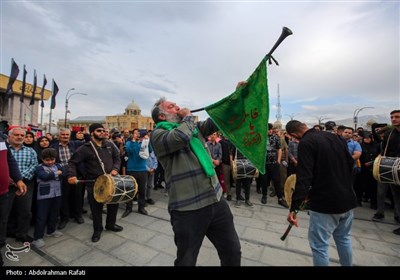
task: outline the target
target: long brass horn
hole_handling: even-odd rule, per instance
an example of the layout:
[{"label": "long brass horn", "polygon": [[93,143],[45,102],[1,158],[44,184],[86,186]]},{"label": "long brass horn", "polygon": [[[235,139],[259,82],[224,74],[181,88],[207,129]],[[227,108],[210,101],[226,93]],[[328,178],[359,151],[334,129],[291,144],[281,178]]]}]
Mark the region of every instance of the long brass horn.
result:
[{"label": "long brass horn", "polygon": [[[272,56],[272,54],[275,50],[282,42],[284,39],[290,35],[294,34],[293,33],[288,27],[283,27],[282,32],[280,36],[277,41],[269,52],[266,56],[266,57],[269,61],[269,64],[271,64],[271,60],[272,60],[277,64],[275,65],[279,65],[279,64]],[[204,107],[202,108],[191,110],[191,113],[198,112],[203,110],[205,109]]]},{"label": "long brass horn", "polygon": [[282,32],[280,36],[277,41],[269,52],[266,56],[269,57],[271,57],[272,54],[279,45],[281,44],[284,39],[290,35],[294,34],[293,33],[289,28],[285,27],[283,27]]}]

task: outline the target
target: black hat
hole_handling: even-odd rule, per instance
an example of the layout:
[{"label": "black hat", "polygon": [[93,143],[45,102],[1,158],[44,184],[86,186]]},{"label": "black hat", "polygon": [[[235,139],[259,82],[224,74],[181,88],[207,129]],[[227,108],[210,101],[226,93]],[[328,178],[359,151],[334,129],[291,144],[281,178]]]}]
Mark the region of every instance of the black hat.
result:
[{"label": "black hat", "polygon": [[364,132],[363,134],[363,138],[372,138],[372,134],[369,132]]},{"label": "black hat", "polygon": [[98,123],[94,123],[90,125],[89,128],[89,133],[91,133],[95,131],[95,130],[99,128],[103,128],[104,130],[104,126],[102,124]]},{"label": "black hat", "polygon": [[119,129],[115,127],[110,130],[110,134],[113,135],[115,133],[121,133]]},{"label": "black hat", "polygon": [[336,123],[333,121],[329,121],[325,123],[325,127],[329,127],[332,128],[336,126]]},{"label": "black hat", "polygon": [[114,132],[111,137],[112,137],[112,140],[115,140],[117,138],[121,138],[122,136],[123,135],[119,132]]}]

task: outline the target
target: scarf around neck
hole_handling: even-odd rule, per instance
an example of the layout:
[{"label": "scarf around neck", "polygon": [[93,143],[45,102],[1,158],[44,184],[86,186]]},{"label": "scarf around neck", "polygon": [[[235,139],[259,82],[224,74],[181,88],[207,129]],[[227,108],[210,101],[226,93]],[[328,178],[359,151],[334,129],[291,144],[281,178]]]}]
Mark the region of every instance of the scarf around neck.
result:
[{"label": "scarf around neck", "polygon": [[[198,137],[198,132],[197,128],[195,128],[193,133],[193,137],[189,140],[190,147],[196,156],[200,163],[203,169],[208,177],[211,177],[215,175],[215,172],[213,164],[209,155],[206,150],[203,146],[202,143]],[[164,121],[157,123],[156,128],[161,128],[165,129],[169,131],[180,126],[180,124],[178,123]]]}]

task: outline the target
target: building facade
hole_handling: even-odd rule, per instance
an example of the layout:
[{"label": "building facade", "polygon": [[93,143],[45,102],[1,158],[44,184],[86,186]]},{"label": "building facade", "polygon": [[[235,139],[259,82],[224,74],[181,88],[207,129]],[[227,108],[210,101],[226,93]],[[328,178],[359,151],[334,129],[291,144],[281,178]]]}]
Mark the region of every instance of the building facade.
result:
[{"label": "building facade", "polygon": [[[22,103],[20,100],[22,89],[22,81],[18,80],[15,81],[12,88],[13,92],[11,97],[7,99],[6,92],[9,77],[0,73],[0,115],[1,121],[7,121],[11,125],[15,125],[26,126],[30,124],[36,126],[41,126],[40,122],[41,120],[41,109],[40,105],[41,95],[40,97],[41,87],[36,87],[35,94],[33,91],[33,85],[29,83],[25,83],[25,91],[23,101]],[[44,90],[44,94],[43,98],[46,102],[51,96],[51,90]],[[34,95],[35,102],[34,105],[29,105],[33,93]]]},{"label": "building facade", "polygon": [[[140,107],[133,101],[125,108],[125,113],[111,116],[82,116],[77,118],[73,120],[67,120],[67,125],[70,129],[75,130],[88,130],[88,127],[93,123],[100,123],[107,128],[117,128],[121,131],[127,129],[131,131],[136,128],[150,130],[154,129],[154,122],[151,117],[142,116]],[[64,119],[57,124],[62,128],[64,124]]]},{"label": "building facade", "polygon": [[136,128],[150,130],[154,129],[154,122],[151,117],[146,116],[142,116],[140,107],[133,101],[125,108],[125,112],[123,114],[111,116],[106,116],[106,127],[113,128],[118,128],[119,130],[123,130],[127,129],[131,131]]}]

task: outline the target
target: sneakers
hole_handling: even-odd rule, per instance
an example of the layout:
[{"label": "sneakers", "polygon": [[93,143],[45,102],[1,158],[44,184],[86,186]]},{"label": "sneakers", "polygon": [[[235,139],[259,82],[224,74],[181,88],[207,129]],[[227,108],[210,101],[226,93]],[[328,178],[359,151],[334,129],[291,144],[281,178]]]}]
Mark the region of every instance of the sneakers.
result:
[{"label": "sneakers", "polygon": [[240,200],[236,200],[236,202],[235,207],[239,208],[241,204],[241,201]]},{"label": "sneakers", "polygon": [[282,198],[278,200],[278,204],[286,208],[290,208],[289,207],[286,201]]},{"label": "sneakers", "polygon": [[393,233],[397,235],[400,235],[400,228],[396,228],[398,229],[393,230]]},{"label": "sneakers", "polygon": [[59,231],[55,230],[54,232],[49,234],[50,233],[46,234],[48,236],[57,238],[63,236],[63,233]]},{"label": "sneakers", "polygon": [[378,222],[383,220],[384,218],[384,214],[380,213],[375,213],[372,219],[374,221],[378,221]]},{"label": "sneakers", "polygon": [[44,240],[42,239],[36,239],[38,240],[34,240],[31,244],[38,248],[40,248],[44,246],[45,244]]},{"label": "sneakers", "polygon": [[252,207],[254,206],[252,202],[250,200],[246,200],[245,203],[247,206]]}]

